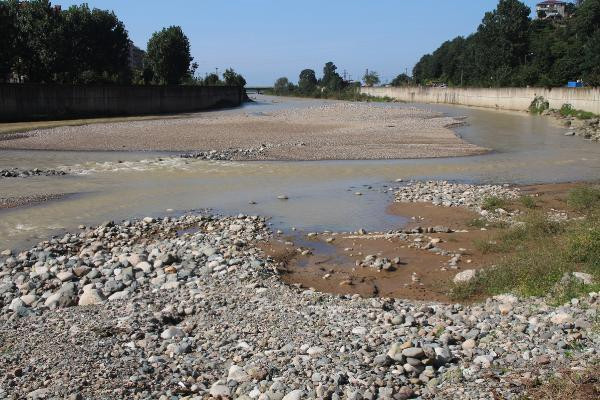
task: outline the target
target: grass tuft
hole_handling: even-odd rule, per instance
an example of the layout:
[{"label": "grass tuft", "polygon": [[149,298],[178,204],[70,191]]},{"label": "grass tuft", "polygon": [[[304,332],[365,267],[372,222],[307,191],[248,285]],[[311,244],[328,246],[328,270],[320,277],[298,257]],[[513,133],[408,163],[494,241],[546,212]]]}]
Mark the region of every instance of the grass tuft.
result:
[{"label": "grass tuft", "polygon": [[573,189],[568,193],[567,203],[570,208],[576,211],[584,212],[588,212],[592,210],[600,208],[600,188],[584,186],[585,187],[581,187]]},{"label": "grass tuft", "polygon": [[484,199],[481,208],[488,211],[493,211],[499,208],[506,208],[508,205],[508,201],[502,198],[495,196],[490,196],[485,198]]}]

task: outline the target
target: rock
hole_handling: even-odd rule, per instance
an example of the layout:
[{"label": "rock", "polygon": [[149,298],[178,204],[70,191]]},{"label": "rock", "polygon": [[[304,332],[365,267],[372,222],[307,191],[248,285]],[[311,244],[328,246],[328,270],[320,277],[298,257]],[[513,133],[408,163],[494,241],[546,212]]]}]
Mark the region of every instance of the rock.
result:
[{"label": "rock", "polygon": [[62,271],[58,273],[57,272],[56,277],[63,282],[69,281],[73,279],[74,279],[74,274],[70,271]]},{"label": "rock", "polygon": [[230,381],[232,380],[241,383],[249,381],[251,379],[249,375],[240,367],[236,365],[232,365],[229,370],[228,372],[228,376],[227,380]]},{"label": "rock", "polygon": [[475,348],[476,347],[476,343],[474,339],[467,339],[467,340],[463,342],[461,346],[463,350],[471,350]]},{"label": "rock", "polygon": [[469,282],[475,278],[476,276],[476,270],[469,269],[461,272],[455,275],[454,279],[453,277],[453,282],[456,284],[464,284]]},{"label": "rock", "polygon": [[315,346],[316,347],[311,347],[307,349],[307,354],[314,357],[322,354],[326,351],[325,350],[324,348]]},{"label": "rock", "polygon": [[228,386],[221,384],[214,384],[210,389],[209,393],[212,397],[217,398],[226,398],[230,397],[231,392]]},{"label": "rock", "polygon": [[281,195],[277,196],[277,199],[282,200],[287,200],[289,199],[288,196],[284,195]]},{"label": "rock", "polygon": [[573,318],[570,314],[563,312],[558,312],[553,315],[552,315],[550,319],[552,323],[559,325],[565,324],[567,323],[571,323],[575,320]]},{"label": "rock", "polygon": [[304,393],[302,390],[294,390],[290,392],[283,397],[282,400],[301,400]]},{"label": "rock", "polygon": [[592,275],[590,274],[579,272],[573,272],[572,275],[577,281],[583,284],[587,285],[591,285],[594,283],[594,279]]},{"label": "rock", "polygon": [[177,338],[181,338],[186,336],[184,332],[179,328],[174,326],[170,326],[161,333],[161,338],[168,340],[168,339]]},{"label": "rock", "polygon": [[78,305],[83,306],[94,305],[104,303],[105,299],[101,292],[97,290],[90,287],[85,287],[83,293],[79,300]]},{"label": "rock", "polygon": [[417,359],[422,358],[425,356],[424,352],[422,348],[412,347],[413,348],[408,348],[403,350],[402,353],[403,356]]},{"label": "rock", "polygon": [[58,291],[53,294],[47,298],[44,304],[45,306],[50,308],[61,307],[66,307],[74,305],[76,297],[76,288],[73,282],[65,282]]}]

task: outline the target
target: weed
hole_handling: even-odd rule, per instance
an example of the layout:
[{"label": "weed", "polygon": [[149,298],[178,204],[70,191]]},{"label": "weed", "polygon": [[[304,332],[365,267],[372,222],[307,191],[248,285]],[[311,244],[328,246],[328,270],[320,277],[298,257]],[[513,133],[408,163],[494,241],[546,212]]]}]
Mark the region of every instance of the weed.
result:
[{"label": "weed", "polygon": [[491,211],[495,210],[499,208],[505,208],[508,206],[508,202],[504,199],[496,196],[492,196],[484,198],[481,208],[485,210]]},{"label": "weed", "polygon": [[594,210],[600,208],[600,188],[594,187],[584,186],[582,187],[576,188],[570,191],[567,198],[567,202],[568,206],[574,210],[582,212],[589,212]]},{"label": "weed", "polygon": [[531,196],[521,196],[519,200],[523,206],[529,209],[533,209],[537,207],[537,205],[535,199]]},{"label": "weed", "polygon": [[599,116],[593,113],[581,110],[574,109],[571,104],[563,104],[559,112],[563,117],[566,117],[571,116],[580,119],[589,119]]}]

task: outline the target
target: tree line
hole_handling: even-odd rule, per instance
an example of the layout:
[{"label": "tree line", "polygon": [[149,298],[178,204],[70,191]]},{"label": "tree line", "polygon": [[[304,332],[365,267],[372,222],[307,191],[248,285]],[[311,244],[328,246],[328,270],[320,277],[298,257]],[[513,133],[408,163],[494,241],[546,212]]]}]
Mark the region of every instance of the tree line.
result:
[{"label": "tree line", "polygon": [[160,84],[230,85],[245,86],[246,80],[231,68],[226,70],[221,79],[216,73],[198,79],[195,74],[198,67],[190,53],[190,41],[179,26],[168,27],[154,33],[148,42],[146,52],[133,45],[124,24],[112,11],[89,8],[88,4],[74,5],[63,11],[60,6],[53,6],[49,0],[0,0],[0,82],[82,84]]},{"label": "tree line", "polygon": [[460,36],[452,40],[447,41],[431,54],[424,55],[414,67],[413,78],[417,84],[431,84],[442,82],[454,86],[476,86],[489,87],[512,86],[543,86],[548,87],[563,86],[569,81],[580,80],[591,86],[600,86],[600,0],[585,0],[578,6],[568,4],[569,14],[565,19],[530,19],[531,9],[518,0],[500,0],[495,10],[486,13],[476,32],[467,37]]},{"label": "tree line", "polygon": [[[297,85],[285,77],[278,78],[275,82],[273,88],[273,93],[277,95],[310,97],[321,98],[330,98],[350,100],[359,100],[368,96],[360,94],[360,90],[361,82],[347,79],[343,77],[337,72],[338,68],[333,62],[327,62],[323,68],[323,73],[321,78],[317,78],[316,73],[313,69],[304,69],[300,72]],[[373,86],[380,83],[380,78],[378,72],[367,70],[363,76],[362,80],[366,86]],[[390,83],[394,86],[403,86],[411,83],[411,78],[405,74],[400,74]]]}]

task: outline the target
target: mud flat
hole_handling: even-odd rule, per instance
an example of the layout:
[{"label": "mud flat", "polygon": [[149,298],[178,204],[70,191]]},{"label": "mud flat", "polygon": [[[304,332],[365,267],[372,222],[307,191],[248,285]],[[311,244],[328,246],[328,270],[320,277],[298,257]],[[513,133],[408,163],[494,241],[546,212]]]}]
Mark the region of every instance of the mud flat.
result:
[{"label": "mud flat", "polygon": [[329,102],[321,105],[253,113],[248,107],[233,111],[204,113],[180,118],[93,124],[81,126],[69,126],[3,135],[0,144],[0,149],[89,150],[156,150],[189,152],[200,151],[222,152],[232,149],[263,149],[250,152],[241,151],[231,159],[250,160],[326,160],[387,159],[462,156],[486,153],[487,149],[465,142],[450,129],[462,121],[436,113],[412,107],[383,106],[363,103]]}]

